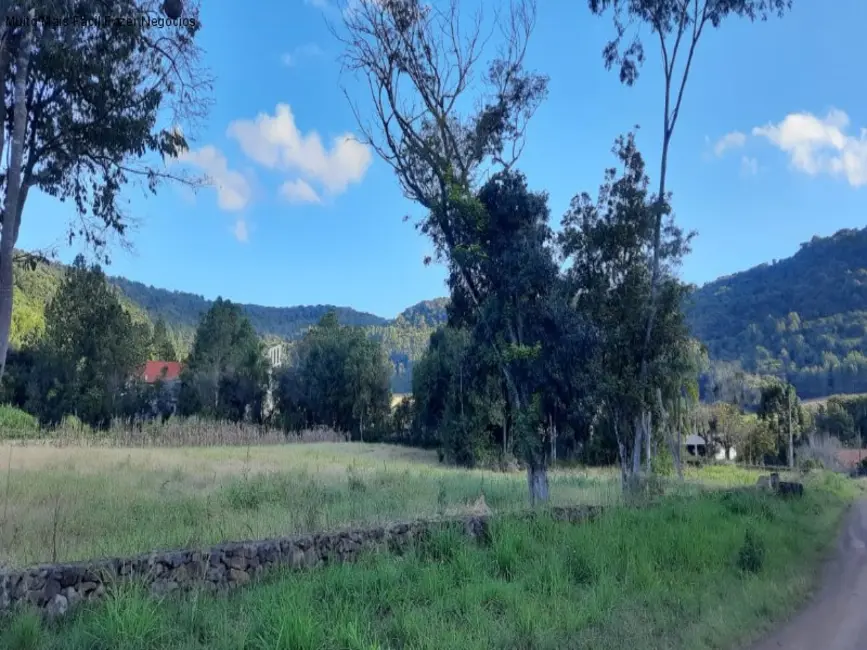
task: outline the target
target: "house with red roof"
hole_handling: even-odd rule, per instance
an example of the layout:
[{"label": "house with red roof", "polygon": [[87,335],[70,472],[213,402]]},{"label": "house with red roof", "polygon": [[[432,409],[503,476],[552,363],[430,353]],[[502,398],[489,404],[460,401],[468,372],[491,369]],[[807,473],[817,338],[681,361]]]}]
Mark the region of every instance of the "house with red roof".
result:
[{"label": "house with red roof", "polygon": [[139,378],[149,385],[159,389],[152,393],[149,398],[150,412],[144,417],[162,417],[163,421],[176,412],[180,386],[180,376],[183,364],[175,361],[165,361],[153,360],[147,361],[140,371]]},{"label": "house with red roof", "polygon": [[159,380],[166,382],[172,382],[179,379],[182,368],[181,362],[169,361],[147,361],[144,367],[142,377],[146,383],[152,384]]}]

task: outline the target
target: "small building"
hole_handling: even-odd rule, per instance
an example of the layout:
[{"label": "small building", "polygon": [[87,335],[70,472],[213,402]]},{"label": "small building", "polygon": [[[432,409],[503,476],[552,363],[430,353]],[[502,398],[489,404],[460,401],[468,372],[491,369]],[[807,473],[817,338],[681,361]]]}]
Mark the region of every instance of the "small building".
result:
[{"label": "small building", "polygon": [[867,449],[847,449],[839,449],[835,451],[836,460],[844,470],[850,471],[860,467],[863,459],[867,458]]},{"label": "small building", "polygon": [[688,454],[695,457],[711,457],[717,460],[735,460],[737,456],[736,449],[732,448],[728,449],[728,459],[726,456],[726,450],[721,446],[717,444],[715,449],[708,449],[706,441],[702,436],[694,435],[688,435],[683,443]]},{"label": "small building", "polygon": [[267,348],[266,354],[272,368],[278,368],[282,366],[285,356],[285,346],[283,343],[279,343]]},{"label": "small building", "polygon": [[152,384],[159,380],[166,382],[172,382],[179,379],[182,368],[181,362],[169,361],[147,361],[144,367],[142,377],[146,383]]},{"label": "small building", "polygon": [[160,417],[164,420],[177,411],[178,398],[180,390],[180,376],[182,369],[182,364],[174,361],[147,361],[140,376],[146,384],[159,386],[159,390],[151,395],[147,411],[144,415],[145,418]]}]

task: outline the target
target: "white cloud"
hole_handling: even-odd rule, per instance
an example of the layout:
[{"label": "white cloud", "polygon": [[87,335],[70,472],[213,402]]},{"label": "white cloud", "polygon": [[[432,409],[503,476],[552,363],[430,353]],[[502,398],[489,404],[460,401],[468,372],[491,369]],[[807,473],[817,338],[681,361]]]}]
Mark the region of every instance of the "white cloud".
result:
[{"label": "white cloud", "polygon": [[281,196],[291,203],[320,203],[321,199],[313,188],[305,181],[301,179],[295,179],[284,182],[281,186],[279,192]]},{"label": "white cloud", "polygon": [[746,141],[746,135],[741,132],[735,131],[726,134],[716,141],[713,149],[716,156],[720,157],[728,150],[742,147]]},{"label": "white cloud", "polygon": [[867,129],[862,128],[857,136],[846,134],[850,121],[848,115],[841,110],[831,109],[823,119],[808,112],[788,114],[780,123],[753,128],[753,135],[765,138],[788,155],[794,168],[810,175],[826,174],[845,177],[852,187],[867,185]]},{"label": "white cloud", "polygon": [[238,242],[245,243],[248,241],[249,236],[247,224],[243,217],[239,217],[236,221],[233,228],[233,233]]},{"label": "white cloud", "polygon": [[743,156],[741,160],[741,173],[746,176],[754,176],[758,174],[759,170],[758,160],[755,157]]},{"label": "white cloud", "polygon": [[193,166],[201,170],[208,178],[217,193],[217,200],[219,208],[226,211],[239,211],[244,209],[250,202],[252,195],[250,184],[247,179],[241,173],[229,169],[225,156],[213,146],[208,145],[197,150],[191,150],[183,152],[177,157],[179,161]]},{"label": "white cloud", "polygon": [[261,113],[253,120],[239,120],[231,123],[228,128],[228,135],[237,140],[245,154],[254,161],[270,169],[298,173],[306,179],[322,186],[327,193],[334,195],[344,192],[349,184],[361,182],[372,161],[371,150],[348,133],[333,138],[330,149],[325,148],[318,133],[314,131],[304,134],[298,129],[290,105],[278,103],[274,116]]},{"label": "white cloud", "polygon": [[315,43],[309,43],[295,48],[290,52],[283,54],[281,58],[282,63],[288,67],[292,67],[296,65],[303,59],[316,58],[325,54],[320,46]]},{"label": "white cloud", "polygon": [[[333,2],[330,0],[305,0],[305,4],[320,10],[332,16],[336,17],[340,17],[340,10],[337,5],[343,0],[334,0]],[[349,0],[349,2],[353,2],[356,0]]]}]

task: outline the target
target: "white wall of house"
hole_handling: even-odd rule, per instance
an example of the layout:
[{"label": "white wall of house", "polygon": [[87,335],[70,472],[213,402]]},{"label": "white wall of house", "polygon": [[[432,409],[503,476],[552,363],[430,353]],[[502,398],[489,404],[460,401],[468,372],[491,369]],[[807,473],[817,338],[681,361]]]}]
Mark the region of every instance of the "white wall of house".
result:
[{"label": "white wall of house", "polygon": [[[684,446],[686,447],[687,453],[693,456],[705,456],[704,449],[706,444],[705,440],[702,436],[694,435],[689,435],[684,441]],[[713,458],[720,461],[727,460],[736,460],[737,456],[737,452],[734,447],[730,448],[727,459],[725,449],[718,445],[716,450],[713,454]]]},{"label": "white wall of house", "polygon": [[284,344],[277,344],[267,349],[266,353],[272,368],[278,368],[282,366],[284,359]]}]

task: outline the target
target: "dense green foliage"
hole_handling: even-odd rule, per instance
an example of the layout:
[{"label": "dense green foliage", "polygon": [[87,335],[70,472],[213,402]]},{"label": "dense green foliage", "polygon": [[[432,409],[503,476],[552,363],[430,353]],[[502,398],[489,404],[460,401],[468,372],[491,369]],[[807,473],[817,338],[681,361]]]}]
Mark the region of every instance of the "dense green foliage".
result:
[{"label": "dense green foliage", "polygon": [[43,423],[57,425],[65,415],[72,414],[93,427],[106,427],[113,417],[134,408],[127,401],[134,392],[129,382],[147,358],[152,341],[150,331],[146,323],[136,323],[123,307],[98,266],[88,268],[80,255],[63,278],[45,310],[45,332],[30,352],[29,362],[16,367],[16,359],[12,360],[7,386]]},{"label": "dense green foliage", "polygon": [[268,367],[261,342],[239,306],[218,298],[203,316],[196,331],[193,347],[182,372],[178,407],[182,415],[202,414],[209,417],[234,421],[252,420],[259,423],[264,416],[264,403],[268,385]]},{"label": "dense green foliage", "polygon": [[448,298],[435,298],[437,299],[423,301],[404,310],[395,320],[395,324],[400,324],[407,323],[411,326],[421,328],[430,327],[434,328],[447,323],[446,309],[448,302]]},{"label": "dense green foliage", "polygon": [[[13,340],[12,317],[15,292],[14,252],[31,189],[68,204],[66,238],[71,243],[75,238],[108,261],[107,246],[114,238],[123,240],[131,223],[124,188],[133,183],[154,195],[163,181],[191,180],[184,171],[168,172],[164,163],[188,151],[183,132],[207,112],[210,78],[200,61],[196,36],[201,26],[196,2],[189,2],[186,20],[175,26],[157,26],[158,3],[145,0],[115,0],[110,6],[99,0],[69,0],[60,5],[3,4],[2,12],[3,27],[0,39],[0,75],[3,99],[1,148],[5,153],[0,177],[3,227],[0,240],[0,373]],[[33,303],[19,315],[15,337],[21,339],[21,327],[38,327]],[[94,22],[82,26],[67,17],[86,17]],[[62,7],[63,20],[44,19]],[[114,20],[119,15],[141,19]],[[38,19],[26,17],[33,11]]]},{"label": "dense green foliage", "polygon": [[824,404],[818,404],[813,415],[816,429],[838,439],[844,446],[854,448],[862,448],[867,441],[867,395],[843,395],[830,397]]},{"label": "dense green foliage", "polygon": [[318,325],[308,330],[301,341],[291,349],[290,363],[276,374],[275,403],[278,419],[287,430],[297,431],[317,425],[325,425],[337,430],[349,432],[357,440],[371,439],[382,435],[389,423],[391,400],[389,381],[391,369],[383,348],[379,342],[366,336],[361,329],[340,324],[335,312],[328,312],[320,321]]},{"label": "dense green foliage", "polygon": [[[259,335],[269,341],[298,340],[328,312],[333,311],[342,325],[362,326],[369,336],[382,342],[393,365],[391,387],[394,392],[405,393],[411,390],[412,364],[421,357],[435,327],[445,322],[445,299],[435,299],[410,307],[392,321],[345,307],[319,306],[276,308],[251,305],[238,305]],[[194,294],[160,289],[117,277],[112,277],[107,280],[114,287],[122,304],[136,322],[152,322],[158,342],[153,352],[153,359],[170,360],[185,358],[192,349],[195,331],[201,317],[214,303]],[[12,345],[17,348],[40,337],[45,327],[45,307],[57,289],[66,269],[63,265],[39,263],[33,268],[18,263],[15,270],[15,298],[12,327]],[[165,339],[159,329],[164,326],[167,335]]]},{"label": "dense green foliage", "polygon": [[[709,388],[712,378],[743,371],[751,386],[751,405],[758,405],[759,381],[750,375],[767,374],[786,377],[804,399],[835,394],[867,392],[867,281],[867,228],[860,230],[845,230],[826,238],[815,237],[792,257],[722,278],[697,289],[687,302],[687,320],[694,335],[706,345],[713,363],[702,381],[702,398],[712,399]],[[431,333],[446,320],[446,297],[411,306],[392,321],[349,309],[326,306],[277,308],[242,305],[257,332],[264,337],[297,339],[326,313],[334,309],[341,324],[364,326],[369,334],[382,342],[394,367],[391,388],[397,394],[411,391],[413,366],[426,349]],[[119,289],[119,300],[136,322],[164,320],[173,346],[181,358],[189,352],[198,318],[213,304],[200,296],[158,289],[116,277],[108,281]],[[45,327],[44,309],[60,283],[64,266],[40,264],[34,269],[16,268],[12,339],[14,348],[40,336]]]},{"label": "dense green foliage", "polygon": [[693,332],[708,348],[712,360],[738,361],[747,372],[785,376],[804,399],[839,393],[867,393],[867,233],[866,229],[842,230],[828,238],[815,237],[790,258],[762,265],[709,283],[694,293],[687,309],[688,319]]}]

